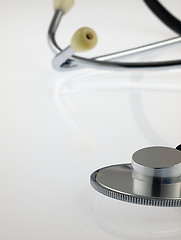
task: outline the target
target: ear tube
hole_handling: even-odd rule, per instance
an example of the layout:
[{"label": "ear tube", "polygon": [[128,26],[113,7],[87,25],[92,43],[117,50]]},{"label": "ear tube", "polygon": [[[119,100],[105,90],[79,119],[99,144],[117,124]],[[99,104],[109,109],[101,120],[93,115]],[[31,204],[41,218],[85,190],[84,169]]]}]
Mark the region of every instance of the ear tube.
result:
[{"label": "ear tube", "polygon": [[82,27],[76,31],[72,37],[71,41],[71,45],[57,54],[53,60],[52,64],[54,69],[58,71],[62,70],[61,69],[61,66],[77,52],[83,52],[88,51],[92,49],[96,46],[98,40],[97,35],[94,30],[88,27]]},{"label": "ear tube", "polygon": [[55,11],[60,10],[64,12],[65,13],[66,13],[72,8],[74,4],[74,0],[54,0],[54,9]]}]

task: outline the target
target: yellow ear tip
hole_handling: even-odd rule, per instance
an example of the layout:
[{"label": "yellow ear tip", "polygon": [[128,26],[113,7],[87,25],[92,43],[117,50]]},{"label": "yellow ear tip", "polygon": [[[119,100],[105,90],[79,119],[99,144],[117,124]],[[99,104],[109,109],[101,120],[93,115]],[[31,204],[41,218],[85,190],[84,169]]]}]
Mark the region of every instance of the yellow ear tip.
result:
[{"label": "yellow ear tip", "polygon": [[54,0],[54,10],[61,10],[65,13],[70,9],[71,9],[74,4],[74,0]]},{"label": "yellow ear tip", "polygon": [[97,35],[93,29],[87,27],[83,27],[81,28],[75,32],[72,38],[71,43],[71,48],[76,52],[81,52],[90,50],[96,46],[98,40]]}]

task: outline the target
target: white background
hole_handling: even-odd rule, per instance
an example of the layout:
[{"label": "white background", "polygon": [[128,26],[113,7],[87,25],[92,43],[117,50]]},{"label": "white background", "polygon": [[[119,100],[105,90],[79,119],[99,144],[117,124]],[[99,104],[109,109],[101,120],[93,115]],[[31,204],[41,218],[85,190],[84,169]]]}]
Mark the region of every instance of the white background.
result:
[{"label": "white background", "polygon": [[[107,198],[94,191],[89,184],[89,176],[95,170],[104,166],[131,161],[131,155],[137,150],[143,147],[157,145],[175,147],[181,143],[181,116],[180,111],[181,94],[181,69],[154,71],[129,71],[111,72],[86,69],[82,70],[57,73],[51,68],[51,62],[53,55],[48,47],[46,35],[49,24],[53,15],[52,2],[47,1],[0,0],[0,28],[1,32],[0,45],[0,239],[5,240],[15,239],[19,240],[80,239],[181,239],[181,209],[166,209],[131,205]],[[69,44],[72,35],[77,28],[84,26],[89,26],[95,29],[100,40],[96,48],[82,56],[94,56],[158,41],[177,36],[154,16],[141,0],[77,0],[75,6],[65,17],[57,35],[58,41],[63,48]],[[136,56],[130,59],[137,61],[150,60],[162,60],[180,58],[181,44]],[[179,0],[168,1],[164,0],[165,5],[180,19],[181,4]]]}]

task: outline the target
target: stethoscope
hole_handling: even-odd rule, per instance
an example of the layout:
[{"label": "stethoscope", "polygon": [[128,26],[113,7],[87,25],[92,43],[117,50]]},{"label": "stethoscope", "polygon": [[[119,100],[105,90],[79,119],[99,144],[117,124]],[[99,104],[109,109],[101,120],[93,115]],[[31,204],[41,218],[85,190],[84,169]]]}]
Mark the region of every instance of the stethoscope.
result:
[{"label": "stethoscope", "polygon": [[[128,163],[105,167],[97,170],[93,172],[90,178],[90,182],[93,188],[102,194],[115,199],[131,203],[145,205],[164,207],[181,207],[181,156],[180,145],[176,149],[168,147],[155,146],[141,149],[135,152],[132,157],[132,163]],[[58,45],[55,39],[55,35],[61,19],[64,14],[73,6],[74,0],[55,0],[54,5],[55,13],[50,26],[48,34],[49,43],[51,48],[56,55],[53,60],[52,64],[55,70],[85,68],[83,67],[96,68],[110,70],[114,70],[142,68],[158,68],[173,67],[181,65],[181,60],[176,60],[153,62],[117,62],[121,57],[131,55],[149,50],[166,46],[176,43],[181,42],[181,36],[131,49],[89,59],[76,56],[75,53],[80,52],[87,51],[95,47],[97,43],[97,36],[93,29],[85,27],[81,28],[73,35],[70,46],[62,50]],[[181,34],[181,22],[170,13],[156,0],[144,0],[149,7],[166,25],[179,34]]]},{"label": "stethoscope", "polygon": [[[48,39],[50,47],[55,54],[56,54],[52,62],[53,68],[58,71],[69,69],[76,69],[85,67],[112,70],[117,70],[141,68],[156,68],[175,67],[181,65],[181,60],[158,61],[152,62],[119,62],[118,60],[125,56],[131,55],[162,47],[181,42],[181,37],[179,36],[169,39],[138,47],[126,50],[95,57],[93,58],[85,58],[75,55],[76,52],[82,52],[87,51],[95,47],[97,43],[97,36],[94,30],[90,28],[86,27],[81,28],[75,32],[72,38],[70,46],[62,50],[57,43],[55,37],[57,29],[60,23],[62,18],[70,9],[74,4],[74,0],[54,0],[54,8],[55,12],[52,20],[50,26],[48,33]],[[167,26],[180,35],[181,33],[181,22],[177,19],[169,12],[156,0],[143,0],[147,5],[159,19],[167,25]]]}]

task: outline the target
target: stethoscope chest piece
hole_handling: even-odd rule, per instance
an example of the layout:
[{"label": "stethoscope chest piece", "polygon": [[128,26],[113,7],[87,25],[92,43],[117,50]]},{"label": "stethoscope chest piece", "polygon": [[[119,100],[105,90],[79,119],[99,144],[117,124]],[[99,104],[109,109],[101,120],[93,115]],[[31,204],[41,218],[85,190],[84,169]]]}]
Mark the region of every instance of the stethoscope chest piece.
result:
[{"label": "stethoscope chest piece", "polygon": [[139,150],[132,155],[132,164],[121,164],[107,167],[100,169],[96,171],[92,174],[90,179],[92,187],[99,192],[109,197],[123,201],[138,204],[155,206],[172,207],[181,207],[181,151],[172,148],[164,147],[150,147]]}]

